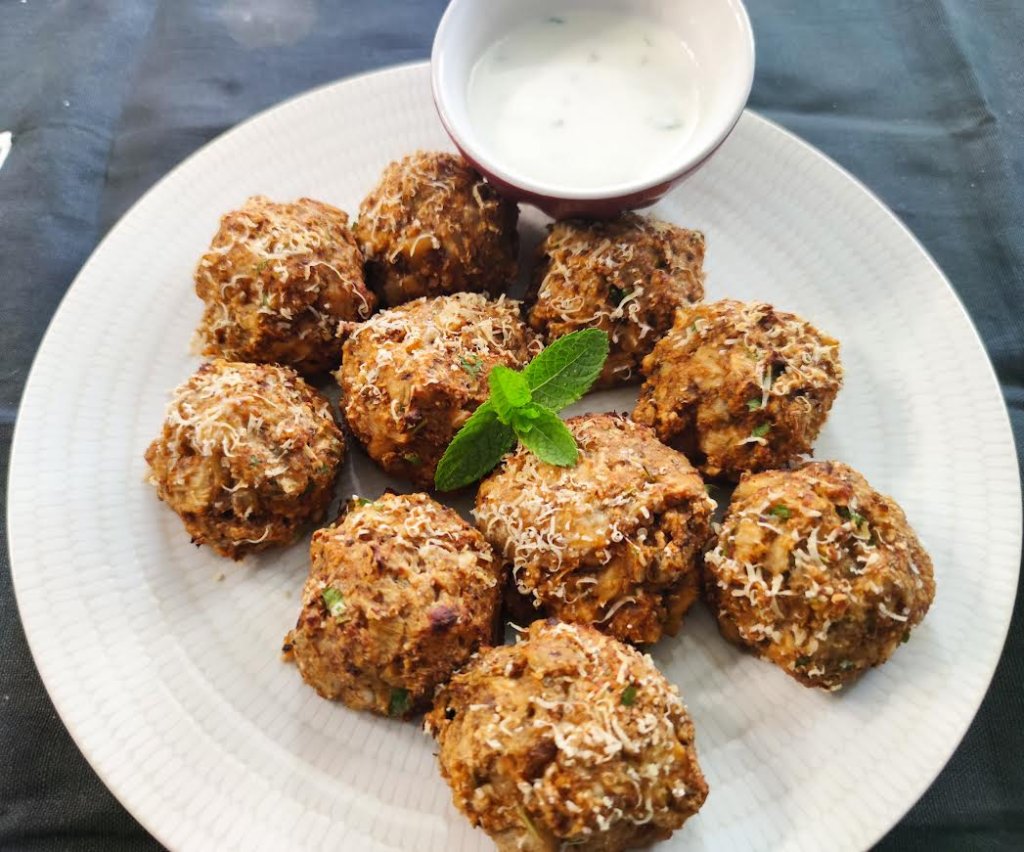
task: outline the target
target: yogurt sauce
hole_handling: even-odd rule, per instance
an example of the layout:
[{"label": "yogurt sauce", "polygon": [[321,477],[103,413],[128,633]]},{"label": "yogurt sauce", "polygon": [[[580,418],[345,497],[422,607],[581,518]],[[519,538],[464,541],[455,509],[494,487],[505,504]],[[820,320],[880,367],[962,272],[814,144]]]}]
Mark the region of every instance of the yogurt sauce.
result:
[{"label": "yogurt sauce", "polygon": [[467,91],[468,116],[482,146],[509,170],[540,183],[580,190],[604,188],[663,173],[683,152],[695,126],[700,108],[699,67],[681,38],[653,19],[618,12],[584,10],[537,18],[520,25],[485,50],[472,68]]}]

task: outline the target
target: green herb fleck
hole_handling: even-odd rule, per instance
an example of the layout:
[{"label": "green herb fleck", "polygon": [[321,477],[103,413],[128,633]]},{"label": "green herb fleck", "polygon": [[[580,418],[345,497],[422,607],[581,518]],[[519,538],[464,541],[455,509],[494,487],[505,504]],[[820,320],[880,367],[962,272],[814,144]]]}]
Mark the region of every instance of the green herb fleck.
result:
[{"label": "green herb fleck", "polygon": [[805,667],[809,665],[811,661],[811,657],[809,656],[803,655],[796,658],[795,662],[795,666],[799,668]]},{"label": "green herb fleck", "polygon": [[791,518],[791,510],[784,505],[779,504],[772,507],[768,510],[768,513],[784,520]]},{"label": "green herb fleck", "polygon": [[748,400],[746,404],[749,411],[756,411],[762,407],[762,399],[759,397]]},{"label": "green herb fleck", "polygon": [[329,586],[322,591],[321,596],[323,602],[330,615],[337,618],[343,615],[346,609],[346,605],[342,593],[338,590]]},{"label": "green herb fleck", "polygon": [[422,459],[418,453],[412,452],[404,453],[402,457],[409,465],[418,466],[422,464]]},{"label": "green herb fleck", "polygon": [[357,505],[362,506],[372,505],[374,501],[367,498],[361,497],[353,497],[354,501]]},{"label": "green herb fleck", "polygon": [[838,506],[836,509],[838,515],[845,520],[852,522],[855,527],[859,527],[865,523],[866,519],[860,514],[847,506]]},{"label": "green herb fleck", "polygon": [[264,259],[255,265],[255,270],[257,274],[262,273],[266,269],[269,264],[269,260]]},{"label": "green herb fleck", "polygon": [[609,288],[609,298],[611,302],[617,306],[621,305],[625,299],[633,293],[632,289],[613,287],[615,286]]},{"label": "green herb fleck", "polygon": [[768,434],[771,428],[771,423],[764,423],[754,428],[751,432],[751,437],[761,438]]},{"label": "green herb fleck", "polygon": [[261,459],[255,455],[251,455],[249,461],[251,466],[258,466],[262,464]]},{"label": "green herb fleck", "polygon": [[405,715],[409,710],[411,706],[410,694],[408,690],[404,688],[398,688],[392,687],[390,694],[388,708],[388,715],[392,717],[400,717]]},{"label": "green herb fleck", "polygon": [[840,671],[845,672],[849,671],[855,668],[855,664],[851,660],[845,659],[840,661],[838,667]]},{"label": "green herb fleck", "polygon": [[903,634],[901,638],[901,644],[906,643],[909,641],[911,635],[910,630],[906,630]]},{"label": "green herb fleck", "polygon": [[331,470],[330,465],[326,463],[322,463],[318,469],[319,474],[328,474]]},{"label": "green herb fleck", "polygon": [[628,684],[621,694],[620,701],[623,706],[633,706],[635,702],[637,694],[637,687],[633,684]]},{"label": "green herb fleck", "polygon": [[460,361],[460,367],[473,378],[478,378],[483,370],[484,366],[483,360],[477,355],[464,356]]}]

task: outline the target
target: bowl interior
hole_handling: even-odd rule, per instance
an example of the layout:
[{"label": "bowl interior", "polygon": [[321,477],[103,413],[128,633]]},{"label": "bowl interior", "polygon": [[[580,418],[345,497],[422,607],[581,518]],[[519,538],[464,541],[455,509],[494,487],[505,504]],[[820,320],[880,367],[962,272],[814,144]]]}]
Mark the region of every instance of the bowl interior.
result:
[{"label": "bowl interior", "polygon": [[[456,141],[471,157],[506,182],[541,195],[566,198],[600,198],[623,194],[661,183],[701,161],[725,138],[738,118],[749,95],[754,65],[753,40],[747,15],[739,0],[554,0],[453,0],[437,32],[432,55],[434,93],[442,119]],[[513,28],[534,16],[543,17],[576,10],[627,11],[653,19],[674,31],[691,54],[699,76],[700,104],[695,128],[670,168],[640,176],[631,182],[584,189],[534,180],[495,158],[474,128],[467,107],[467,87],[473,67],[483,51]]]}]

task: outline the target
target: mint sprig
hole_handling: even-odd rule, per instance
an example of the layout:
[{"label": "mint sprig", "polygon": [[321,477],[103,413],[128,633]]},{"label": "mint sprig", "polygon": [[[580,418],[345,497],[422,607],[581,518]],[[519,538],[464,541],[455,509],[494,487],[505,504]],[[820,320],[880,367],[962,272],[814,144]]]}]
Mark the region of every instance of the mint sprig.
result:
[{"label": "mint sprig", "polygon": [[441,491],[451,491],[472,483],[491,471],[517,440],[545,463],[561,466],[574,466],[578,459],[578,449],[574,437],[556,412],[578,400],[587,392],[600,374],[608,354],[608,334],[598,329],[587,329],[563,336],[543,350],[520,372],[498,364],[488,373],[489,397],[474,413],[455,436],[437,465],[434,486]]}]

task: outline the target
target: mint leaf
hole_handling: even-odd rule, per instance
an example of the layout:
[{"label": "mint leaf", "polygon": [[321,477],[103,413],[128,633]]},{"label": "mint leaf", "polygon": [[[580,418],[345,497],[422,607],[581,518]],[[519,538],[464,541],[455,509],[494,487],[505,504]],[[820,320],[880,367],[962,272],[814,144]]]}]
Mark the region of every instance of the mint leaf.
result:
[{"label": "mint leaf", "polygon": [[491,471],[502,457],[514,444],[514,434],[511,427],[501,422],[491,402],[487,401],[480,406],[462,427],[449,445],[437,466],[434,479],[438,491],[451,491],[472,483]]},{"label": "mint leaf", "polygon": [[516,434],[522,444],[545,463],[561,466],[570,466],[576,463],[578,456],[577,446],[574,437],[565,424],[553,411],[534,405],[537,416],[531,419],[527,430],[516,429]]},{"label": "mint leaf", "polygon": [[490,389],[490,400],[501,422],[507,425],[511,424],[513,411],[527,405],[531,400],[530,387],[522,374],[500,364],[492,368],[488,376],[488,381]]},{"label": "mint leaf", "polygon": [[522,371],[531,389],[533,401],[547,408],[557,411],[577,401],[588,391],[601,372],[609,350],[608,334],[599,329],[585,329],[560,337],[539,353]]},{"label": "mint leaf", "polygon": [[542,411],[547,411],[536,404],[532,403],[523,407],[513,410],[511,415],[510,424],[518,437],[532,430],[535,421],[542,416]]}]

